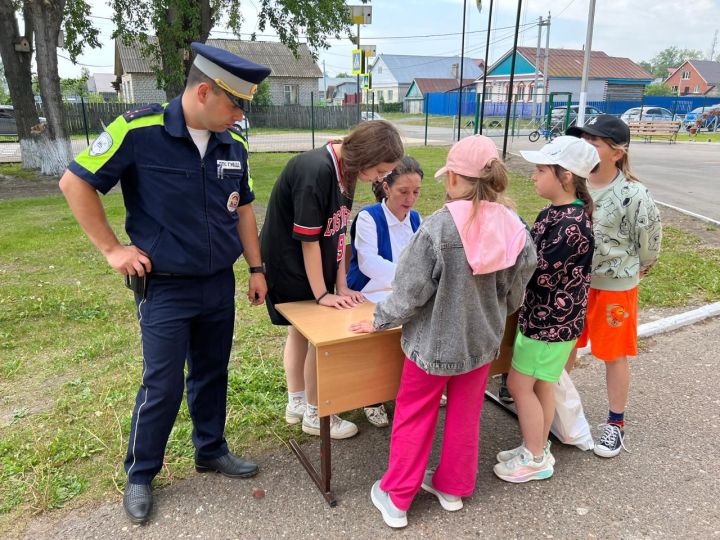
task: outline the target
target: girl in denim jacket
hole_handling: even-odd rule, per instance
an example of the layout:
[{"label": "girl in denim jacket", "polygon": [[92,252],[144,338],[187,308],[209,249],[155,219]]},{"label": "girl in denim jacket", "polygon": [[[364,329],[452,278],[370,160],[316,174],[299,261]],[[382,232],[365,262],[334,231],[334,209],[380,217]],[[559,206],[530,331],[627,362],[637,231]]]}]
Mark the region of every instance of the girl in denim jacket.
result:
[{"label": "girl in denim jacket", "polygon": [[[445,206],[425,220],[399,260],[391,295],[376,306],[373,321],[361,321],[350,328],[358,333],[379,331],[402,325],[402,349],[406,356],[396,402],[388,468],[382,479],[372,486],[371,499],[390,528],[407,526],[406,512],[420,488],[436,496],[445,510],[456,511],[463,507],[462,498],[473,494],[477,472],[480,418],[490,363],[496,356],[503,334],[506,316],[520,307],[526,285],[536,266],[536,254],[528,231],[517,215],[500,203],[508,182],[506,170],[491,139],[477,135],[461,140],[450,150],[446,164],[435,176],[444,178],[448,201]],[[437,468],[426,470],[438,416],[440,397],[446,384],[448,400],[441,457]]]}]

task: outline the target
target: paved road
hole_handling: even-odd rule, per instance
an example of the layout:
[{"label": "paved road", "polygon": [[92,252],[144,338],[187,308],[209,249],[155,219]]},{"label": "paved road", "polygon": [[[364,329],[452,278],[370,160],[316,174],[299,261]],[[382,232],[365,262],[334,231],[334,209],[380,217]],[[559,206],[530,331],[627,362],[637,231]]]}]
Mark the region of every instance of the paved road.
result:
[{"label": "paved road", "polygon": [[[720,437],[720,399],[715,391],[720,385],[717,352],[720,348],[720,317],[709,321],[646,341],[633,367],[633,381],[628,415],[627,444],[631,451],[609,461],[557,443],[552,450],[557,457],[556,476],[546,481],[520,485],[509,485],[495,478],[491,470],[496,452],[516,445],[520,437],[516,421],[489,403],[483,412],[477,493],[466,501],[464,510],[451,514],[444,511],[433,497],[421,492],[408,514],[410,525],[403,531],[392,531],[384,525],[368,498],[370,485],[383,473],[387,458],[389,430],[377,430],[361,420],[358,437],[333,444],[333,479],[340,505],[328,508],[289,449],[255,457],[263,469],[257,479],[234,481],[215,475],[196,475],[156,493],[156,508],[151,523],[144,527],[130,525],[122,512],[120,497],[65,513],[53,513],[34,520],[23,534],[29,539],[97,538],[101,539],[234,538],[501,538],[673,538],[720,538],[720,461],[717,456],[717,442]],[[601,422],[606,414],[603,367],[597,360],[583,359],[574,376],[591,425]],[[254,499],[250,491],[258,485],[268,490],[265,499]],[[318,452],[317,443],[306,444],[306,452]],[[438,459],[436,446],[432,461]]]},{"label": "paved road", "polygon": [[[660,141],[649,143],[634,141],[631,144],[631,167],[645,184],[649,187],[656,200],[720,221],[720,143],[681,143],[671,144]],[[543,146],[541,142],[531,143],[526,137],[514,139],[508,150],[512,152],[529,149],[537,149]],[[498,144],[502,144],[501,138]]]},{"label": "paved road", "polygon": [[[646,143],[632,142],[632,167],[651,190],[656,200],[720,221],[720,143],[683,143],[671,144],[661,141]],[[306,133],[270,135],[250,135],[250,151],[303,151],[312,148],[311,134]],[[398,123],[398,127],[403,135],[404,143],[408,146],[424,145],[425,127]],[[456,134],[454,129],[431,126],[428,130],[428,145],[451,145]],[[538,149],[543,145],[542,140],[532,144],[525,135],[509,139],[507,151],[514,152],[524,149]],[[19,161],[19,143],[0,143],[0,161]],[[315,137],[315,147],[338,135],[319,132]],[[497,141],[498,147],[502,147],[502,131],[489,129],[486,133]],[[73,148],[77,154],[85,147],[85,141],[74,141]],[[464,128],[460,131],[463,137],[472,134],[472,129]]]}]

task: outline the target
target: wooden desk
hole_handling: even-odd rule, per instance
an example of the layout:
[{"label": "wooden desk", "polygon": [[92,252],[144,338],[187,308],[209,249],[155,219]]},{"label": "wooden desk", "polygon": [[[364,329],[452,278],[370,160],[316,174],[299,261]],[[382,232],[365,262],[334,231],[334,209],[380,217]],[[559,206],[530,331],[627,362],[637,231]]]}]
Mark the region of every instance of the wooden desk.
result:
[{"label": "wooden desk", "polygon": [[336,501],[330,487],[331,465],[330,415],[360,408],[369,405],[395,399],[402,371],[404,355],[400,347],[400,328],[369,334],[356,334],[349,331],[350,324],[363,320],[372,320],[375,304],[367,302],[353,308],[341,310],[317,305],[313,300],[275,305],[276,309],[316,348],[317,370],[318,408],[321,435],[320,472],[316,470],[295,440],[289,441],[291,447],[329,504],[335,507]]},{"label": "wooden desk", "polygon": [[[397,328],[370,334],[356,334],[349,331],[350,324],[363,320],[372,320],[375,304],[369,301],[353,308],[341,310],[317,305],[313,300],[289,303],[277,304],[276,309],[316,348],[317,370],[318,412],[320,419],[320,472],[316,469],[294,439],[289,440],[290,446],[331,507],[338,504],[331,490],[331,456],[330,415],[360,408],[368,405],[394,400],[398,389],[403,366],[404,354],[400,346],[401,328]],[[497,361],[491,366],[490,375],[507,371],[507,367]],[[485,396],[512,413],[506,406],[487,391]]]}]

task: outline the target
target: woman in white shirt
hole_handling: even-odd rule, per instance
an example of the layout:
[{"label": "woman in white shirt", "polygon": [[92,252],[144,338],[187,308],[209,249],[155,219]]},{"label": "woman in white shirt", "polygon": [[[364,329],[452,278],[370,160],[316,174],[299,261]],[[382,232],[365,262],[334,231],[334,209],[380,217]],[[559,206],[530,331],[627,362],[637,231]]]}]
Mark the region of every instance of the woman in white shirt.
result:
[{"label": "woman in white shirt", "polygon": [[[373,189],[378,203],[363,208],[356,217],[351,228],[352,253],[347,276],[348,286],[353,290],[361,291],[370,301],[378,302],[390,293],[398,259],[421,223],[420,213],[412,209],[419,195],[423,171],[418,162],[413,157],[405,156],[394,170],[380,182],[374,184]],[[383,403],[365,407],[366,415],[370,423],[378,427],[384,427],[390,425]]]}]

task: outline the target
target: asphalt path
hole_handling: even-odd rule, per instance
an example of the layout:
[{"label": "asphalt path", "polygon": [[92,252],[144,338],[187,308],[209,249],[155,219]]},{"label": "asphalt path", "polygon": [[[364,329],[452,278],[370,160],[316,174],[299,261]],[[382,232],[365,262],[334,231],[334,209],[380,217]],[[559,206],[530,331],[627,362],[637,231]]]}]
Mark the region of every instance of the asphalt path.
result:
[{"label": "asphalt path", "polygon": [[[680,142],[672,144],[658,140],[653,142],[632,141],[630,147],[631,167],[644,184],[648,187],[656,200],[678,207],[720,222],[720,144],[716,143]],[[533,144],[525,137],[517,137],[509,142],[508,150],[515,153],[521,150],[538,149],[544,144],[539,141]],[[500,148],[502,145],[502,138],[494,138]]]},{"label": "asphalt path", "polygon": [[[720,461],[716,450],[720,432],[720,399],[715,391],[720,385],[717,352],[720,348],[720,317],[642,342],[641,355],[633,362],[631,395],[627,413],[626,442],[630,451],[608,460],[558,443],[552,447],[557,462],[552,479],[519,485],[502,482],[491,473],[497,451],[518,445],[520,436],[516,420],[490,403],[486,404],[482,417],[479,469],[476,492],[458,513],[445,512],[434,497],[421,491],[408,513],[409,526],[400,532],[387,528],[369,499],[370,487],[386,467],[390,430],[373,428],[361,419],[358,437],[333,443],[333,485],[340,504],[333,509],[327,505],[289,449],[251,456],[261,464],[261,475],[251,480],[232,480],[216,475],[195,475],[156,492],[156,503],[151,522],[143,527],[130,524],[123,513],[119,497],[67,511],[52,512],[33,520],[19,536],[30,539],[101,538],[126,539],[209,538],[490,538],[607,538],[638,539],[642,538],[703,539],[720,538]],[[601,423],[607,414],[603,364],[584,357],[573,375],[591,425]],[[310,456],[319,455],[316,441],[304,445]],[[264,499],[253,498],[256,486],[267,490]],[[436,442],[430,464],[436,463],[439,449]]]},{"label": "asphalt path", "polygon": [[[631,145],[631,165],[641,179],[651,190],[656,200],[715,220],[720,222],[720,143],[682,142],[672,144],[659,140],[649,143],[634,140]],[[313,146],[311,133],[300,133],[269,135],[254,135],[250,134],[250,152],[267,151],[308,151]],[[425,144],[425,127],[400,123],[396,123],[407,146],[416,146]],[[451,145],[456,137],[456,130],[442,127],[429,127],[427,131],[427,141],[429,145]],[[543,140],[531,143],[524,134],[508,139],[508,151],[516,153],[521,150],[541,148]],[[19,143],[0,143],[0,161],[19,161]],[[318,132],[315,136],[316,147],[338,136],[333,134]],[[486,135],[491,136],[502,149],[502,130],[486,130]],[[85,141],[74,141],[73,150],[78,154],[85,146]],[[461,138],[473,133],[470,128],[461,128]]]}]

